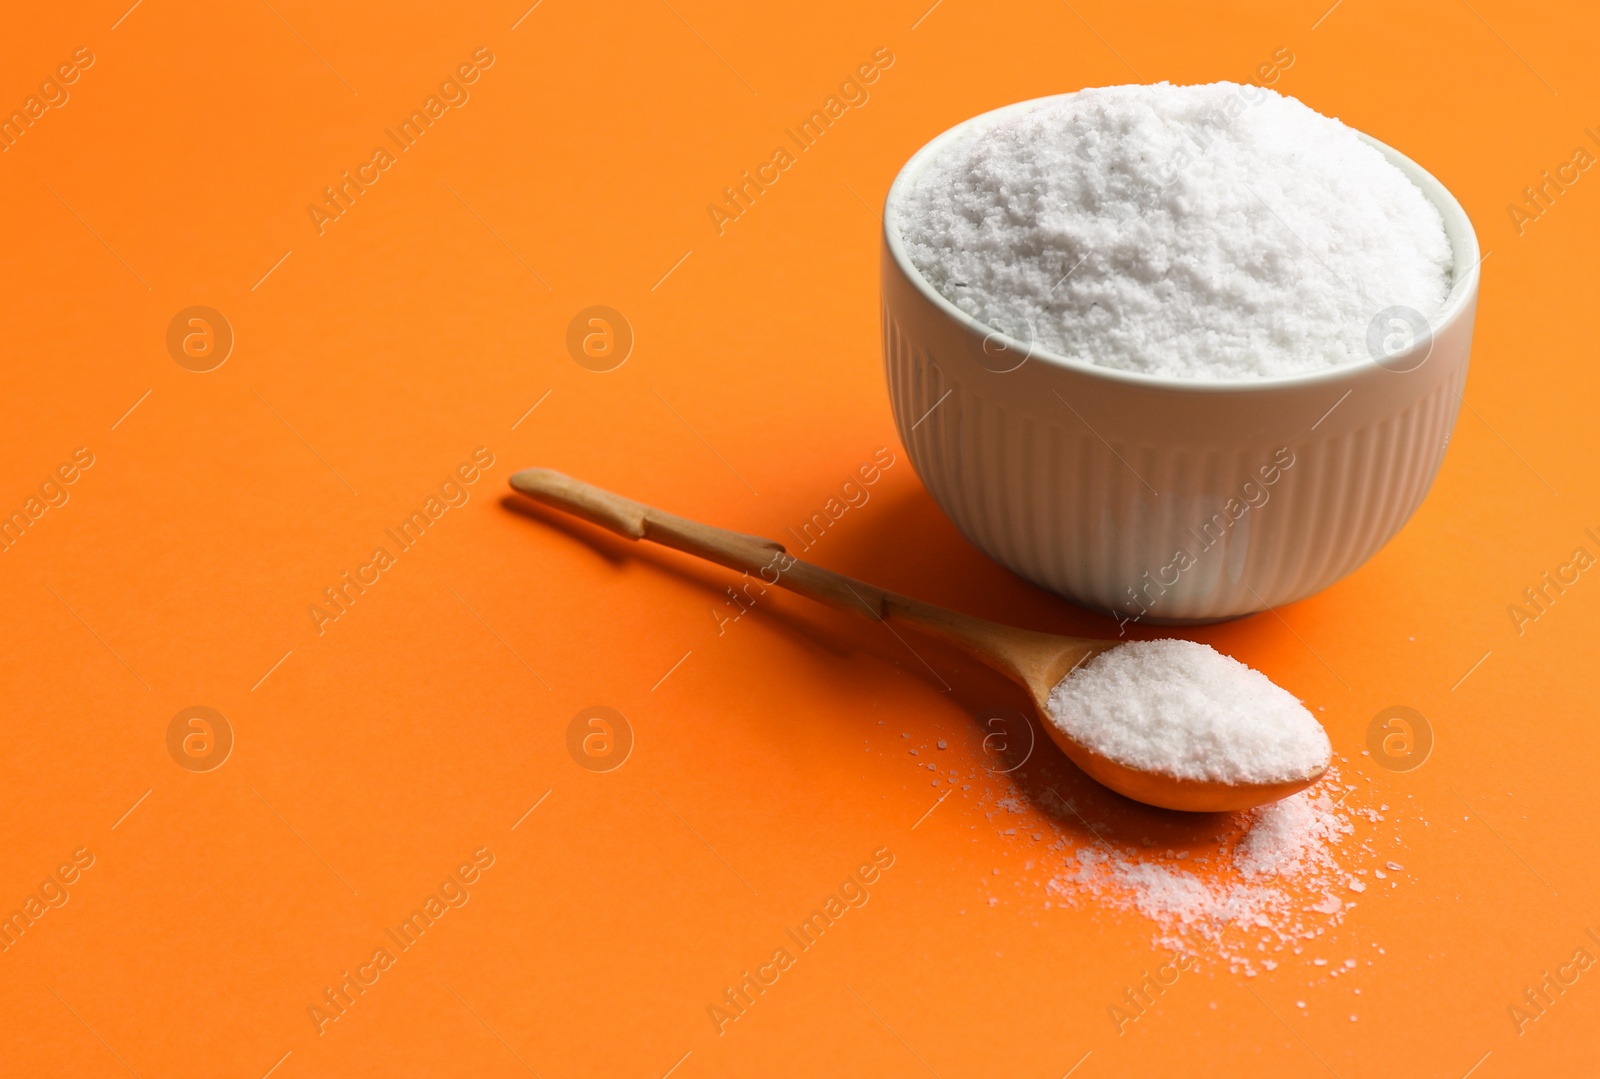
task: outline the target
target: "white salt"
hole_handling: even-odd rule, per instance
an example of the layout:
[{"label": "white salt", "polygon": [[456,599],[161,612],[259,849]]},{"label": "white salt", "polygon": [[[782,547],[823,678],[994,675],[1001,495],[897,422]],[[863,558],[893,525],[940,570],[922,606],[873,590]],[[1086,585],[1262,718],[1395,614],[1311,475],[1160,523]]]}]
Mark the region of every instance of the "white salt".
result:
[{"label": "white salt", "polygon": [[[1337,854],[1355,828],[1327,790],[1312,790],[1236,816],[1230,829],[1244,827],[1231,846],[1220,849],[1216,867],[1203,868],[1188,862],[1143,859],[1133,848],[1123,850],[1102,840],[1076,849],[1064,872],[1047,882],[1047,892],[1070,904],[1092,898],[1098,906],[1137,911],[1156,924],[1155,946],[1191,953],[1210,952],[1238,973],[1274,969],[1278,961],[1260,952],[1300,954],[1299,943],[1344,920],[1346,906],[1335,893],[1354,879]],[[1342,785],[1332,767],[1323,782],[1334,789]],[[1327,966],[1325,958],[1314,958],[1313,966]]]},{"label": "white salt", "polygon": [[1344,124],[1271,90],[1223,82],[1198,86],[1136,85],[1092,89],[1040,102],[968,132],[940,151],[913,181],[895,221],[913,265],[940,294],[981,322],[1068,358],[1129,371],[1192,379],[1252,378],[1303,373],[1368,359],[1367,329],[1381,311],[1403,305],[1429,319],[1440,311],[1451,285],[1452,255],[1439,212],[1410,179]]},{"label": "white salt", "polygon": [[1351,829],[1332,812],[1332,802],[1326,793],[1303,793],[1254,810],[1252,826],[1234,850],[1234,865],[1248,878],[1272,875],[1295,877],[1312,868],[1330,868],[1332,863],[1325,860],[1328,845],[1339,834]]},{"label": "white salt", "polygon": [[1049,719],[1073,740],[1114,761],[1135,769],[1186,779],[1231,783],[1270,783],[1306,778],[1320,773],[1330,763],[1331,745],[1324,729],[1300,701],[1259,672],[1200,643],[1173,639],[1125,643],[1102,653],[1073,671],[1054,687],[1048,699]]}]

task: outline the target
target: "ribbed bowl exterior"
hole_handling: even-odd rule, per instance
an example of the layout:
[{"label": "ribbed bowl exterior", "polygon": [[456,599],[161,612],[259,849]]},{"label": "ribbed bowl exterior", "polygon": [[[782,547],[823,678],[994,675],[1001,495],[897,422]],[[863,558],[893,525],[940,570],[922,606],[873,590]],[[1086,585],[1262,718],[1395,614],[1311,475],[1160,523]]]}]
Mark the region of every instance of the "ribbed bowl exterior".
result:
[{"label": "ribbed bowl exterior", "polygon": [[1466,215],[1437,181],[1402,156],[1375,143],[1439,205],[1456,252],[1457,282],[1444,316],[1432,329],[1431,347],[1382,366],[1366,362],[1298,378],[1217,384],[1144,378],[1034,354],[1012,369],[1024,352],[954,309],[915,274],[892,232],[896,195],[937,140],[906,166],[889,197],[882,268],[883,353],[894,417],[913,466],[941,508],[972,543],[1020,576],[1089,608],[1157,624],[1214,621],[1247,614],[1312,595],[1359,567],[1401,528],[1423,500],[1440,466],[1464,389],[1475,309],[1477,245]]},{"label": "ribbed bowl exterior", "polygon": [[1470,340],[1471,312],[1456,332],[1439,335],[1425,364],[1404,374],[1373,366],[1339,381],[1230,395],[1180,393],[1103,379],[1031,360],[1015,371],[997,374],[973,360],[969,342],[951,340],[951,324],[911,289],[893,282],[886,263],[883,326],[886,372],[896,424],[915,469],[944,512],[979,549],[1028,580],[1090,608],[1158,623],[1220,620],[1284,604],[1317,592],[1360,566],[1398,531],[1419,505],[1437,472],[1457,414]]}]

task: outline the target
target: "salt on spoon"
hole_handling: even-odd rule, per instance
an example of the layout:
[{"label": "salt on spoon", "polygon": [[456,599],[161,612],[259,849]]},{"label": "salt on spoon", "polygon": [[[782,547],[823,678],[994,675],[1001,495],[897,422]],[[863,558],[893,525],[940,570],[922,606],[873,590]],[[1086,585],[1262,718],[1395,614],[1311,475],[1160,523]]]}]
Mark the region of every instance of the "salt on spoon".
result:
[{"label": "salt on spoon", "polygon": [[1321,726],[1294,698],[1261,675],[1203,645],[1177,641],[1123,643],[1046,634],[993,623],[890,592],[796,559],[775,541],[724,530],[669,514],[547,469],[520,470],[509,478],[513,489],[634,540],[647,539],[741,571],[816,600],[891,624],[899,624],[942,638],[985,662],[1027,689],[1053,741],[1086,774],[1129,798],[1163,808],[1207,812],[1245,809],[1282,799],[1312,785],[1328,766],[1331,750]]},{"label": "salt on spoon", "polygon": [[1098,655],[1057,683],[1048,697],[1048,718],[1075,740],[1124,765],[1190,779],[1250,783],[1275,782],[1322,773],[1331,758],[1331,745],[1324,729],[1299,700],[1259,672],[1200,643],[1171,639],[1127,643]]}]

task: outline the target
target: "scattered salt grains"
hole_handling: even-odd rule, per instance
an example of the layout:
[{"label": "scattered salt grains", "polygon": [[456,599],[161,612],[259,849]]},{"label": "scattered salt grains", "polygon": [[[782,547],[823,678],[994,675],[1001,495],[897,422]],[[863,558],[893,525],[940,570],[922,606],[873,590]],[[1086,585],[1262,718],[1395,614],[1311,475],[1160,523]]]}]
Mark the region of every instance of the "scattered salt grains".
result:
[{"label": "scattered salt grains", "polygon": [[[1107,908],[1136,911],[1155,923],[1153,946],[1194,953],[1198,947],[1209,950],[1237,974],[1276,969],[1275,954],[1302,954],[1298,940],[1314,940],[1342,923],[1350,906],[1333,893],[1354,883],[1353,868],[1340,863],[1342,849],[1352,861],[1371,849],[1345,841],[1354,831],[1355,812],[1334,799],[1349,789],[1332,767],[1319,786],[1236,817],[1246,830],[1216,837],[1221,846],[1212,865],[1200,866],[1197,857],[1181,861],[1162,850],[1145,852],[1098,842],[1080,844],[1063,872],[1047,883],[1047,891],[1071,906],[1086,900]],[[1312,960],[1319,967],[1329,965],[1326,957]],[[1346,960],[1340,972],[1354,965]]]},{"label": "scattered salt grains", "polygon": [[1332,800],[1326,791],[1312,790],[1270,804],[1256,811],[1251,828],[1235,847],[1234,861],[1244,875],[1257,877],[1270,873],[1294,875],[1313,865],[1330,870],[1335,864],[1325,844],[1335,836],[1352,832],[1354,827],[1336,815]]}]

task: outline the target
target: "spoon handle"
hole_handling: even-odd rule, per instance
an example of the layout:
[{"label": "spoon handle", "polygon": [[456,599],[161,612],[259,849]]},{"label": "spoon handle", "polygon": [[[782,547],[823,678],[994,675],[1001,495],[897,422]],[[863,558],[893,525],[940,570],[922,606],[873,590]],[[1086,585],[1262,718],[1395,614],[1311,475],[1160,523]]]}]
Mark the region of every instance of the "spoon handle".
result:
[{"label": "spoon handle", "polygon": [[949,641],[1029,688],[1041,650],[1052,655],[1071,640],[998,624],[893,593],[793,557],[776,541],[718,528],[662,511],[548,469],[534,468],[513,473],[509,481],[515,490],[633,540],[647,539],[758,577],[766,585],[778,585],[807,597],[879,621],[902,622]]}]

